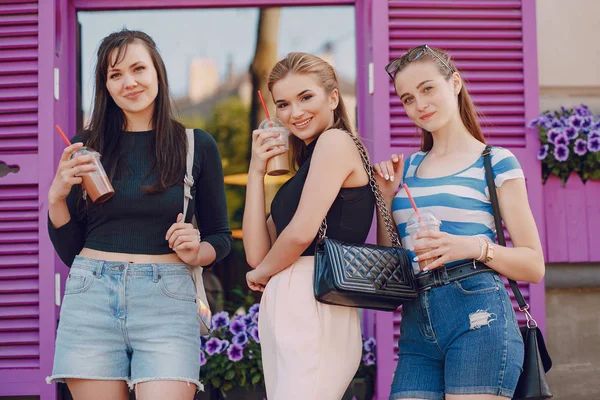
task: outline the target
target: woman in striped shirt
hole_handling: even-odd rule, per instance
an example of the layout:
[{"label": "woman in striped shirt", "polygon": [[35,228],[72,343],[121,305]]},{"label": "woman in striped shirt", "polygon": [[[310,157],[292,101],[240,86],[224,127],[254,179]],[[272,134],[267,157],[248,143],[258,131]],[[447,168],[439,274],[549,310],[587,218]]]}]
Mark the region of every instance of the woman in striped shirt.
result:
[{"label": "woman in striped shirt", "polygon": [[[392,386],[390,399],[415,399],[482,400],[512,398],[522,368],[523,344],[511,302],[500,275],[519,281],[538,282],[543,278],[545,266],[538,231],[529,206],[523,172],[515,156],[507,149],[496,147],[491,148],[491,162],[502,215],[514,247],[510,248],[492,244],[495,237],[495,228],[482,154],[486,146],[472,102],[461,77],[449,55],[440,50],[423,45],[412,49],[386,67],[407,115],[422,131],[421,150],[406,158],[393,154],[390,159],[374,165],[380,187],[388,205],[391,209],[404,246],[420,253],[419,259],[438,258],[421,272],[415,259],[419,295],[418,299],[403,306],[399,350],[399,360]],[[405,189],[398,189],[401,183],[407,184],[419,209],[433,213],[441,222],[440,231],[429,231],[419,234],[417,243],[413,243],[406,231],[406,224],[413,211]],[[383,223],[378,224],[378,243],[390,246]]]}]

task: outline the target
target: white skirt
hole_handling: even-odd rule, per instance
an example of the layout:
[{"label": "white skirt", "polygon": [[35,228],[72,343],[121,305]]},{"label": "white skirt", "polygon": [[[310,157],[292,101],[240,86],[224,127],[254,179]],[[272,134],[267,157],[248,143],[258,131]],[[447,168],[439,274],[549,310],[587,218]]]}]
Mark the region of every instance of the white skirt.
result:
[{"label": "white skirt", "polygon": [[354,308],[329,305],[317,302],[314,297],[313,286],[314,256],[303,256],[288,268],[273,276],[268,283],[262,296],[259,317],[259,331],[267,396],[268,400],[340,400],[359,367],[362,351],[361,329],[358,310]]}]

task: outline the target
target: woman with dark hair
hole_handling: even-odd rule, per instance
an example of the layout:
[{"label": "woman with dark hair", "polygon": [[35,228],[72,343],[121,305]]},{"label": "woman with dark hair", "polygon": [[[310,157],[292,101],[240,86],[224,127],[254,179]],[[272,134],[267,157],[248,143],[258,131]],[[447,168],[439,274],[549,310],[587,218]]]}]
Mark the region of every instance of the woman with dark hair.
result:
[{"label": "woman with dark hair", "polygon": [[[403,305],[398,365],[394,377],[390,399],[410,399],[487,400],[512,398],[522,367],[524,347],[510,299],[500,275],[516,280],[537,283],[543,278],[545,267],[539,235],[528,201],[523,172],[516,158],[508,149],[497,147],[487,148],[474,107],[462,78],[449,55],[441,50],[424,45],[411,49],[386,67],[407,115],[422,132],[422,149],[405,159],[397,155],[374,166],[382,193],[392,211],[403,245],[417,253],[414,266],[419,294],[418,299]],[[430,212],[441,222],[440,231],[426,231],[419,234],[413,243],[406,226],[414,211],[405,189],[397,191],[401,182],[406,183],[421,213]],[[495,226],[489,191],[496,189],[502,216],[514,246],[510,248],[494,244]],[[488,189],[485,176],[483,150],[490,153],[495,186]],[[390,246],[382,221],[378,225],[378,243]],[[418,261],[425,267],[420,271]]]},{"label": "woman with dark hair", "polygon": [[[221,161],[216,143],[208,133],[199,129],[194,130],[194,156],[192,177],[186,177],[187,138],[184,126],[174,120],[171,109],[168,82],[164,63],[153,40],[143,32],[123,30],[103,38],[97,53],[94,107],[87,130],[76,136],[62,154],[57,173],[48,193],[49,207],[48,227],[51,240],[59,256],[71,269],[66,285],[57,336],[53,373],[48,381],[66,382],[76,400],[97,398],[128,399],[128,388],[134,388],[140,399],[192,399],[197,388],[203,389],[198,379],[200,366],[200,331],[194,284],[191,275],[191,268],[209,266],[227,256],[232,242],[226,208]],[[102,154],[102,162],[115,189],[114,197],[101,204],[92,203],[81,188],[81,174],[94,170],[87,155],[70,156],[85,144]],[[192,198],[186,215],[182,214],[184,199],[184,178],[191,187]],[[198,231],[190,222],[195,215]]]},{"label": "woman with dark hair", "polygon": [[276,138],[272,131],[254,130],[252,137],[252,154],[249,170],[243,226],[244,246],[248,262],[253,269],[246,274],[250,289],[263,291],[260,308],[259,329],[267,395],[270,400],[340,400],[355,374],[361,359],[361,327],[357,309],[320,303],[315,300],[313,286],[315,244],[322,221],[326,218],[328,237],[355,243],[363,243],[371,226],[375,204],[359,149],[364,151],[364,147],[353,131],[339,88],[337,77],[332,66],[318,57],[304,53],[291,53],[274,66],[269,76],[268,86],[275,104],[278,117],[290,131],[293,160],[298,171],[280,188],[271,204],[271,217],[265,215],[264,181],[267,159],[285,152],[271,139]]}]

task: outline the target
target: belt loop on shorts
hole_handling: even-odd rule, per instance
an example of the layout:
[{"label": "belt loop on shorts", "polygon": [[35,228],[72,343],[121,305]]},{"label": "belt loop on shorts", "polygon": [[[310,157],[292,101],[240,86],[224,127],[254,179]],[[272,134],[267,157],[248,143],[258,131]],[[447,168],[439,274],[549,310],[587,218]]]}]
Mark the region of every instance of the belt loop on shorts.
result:
[{"label": "belt loop on shorts", "polygon": [[443,266],[438,269],[440,277],[441,284],[444,285],[450,283],[448,274],[445,266]]},{"label": "belt loop on shorts", "polygon": [[153,283],[157,283],[159,280],[158,266],[156,264],[152,264],[152,273],[153,271],[152,279]]},{"label": "belt loop on shorts", "polygon": [[435,287],[442,286],[447,284],[450,282],[448,274],[446,269],[444,265],[441,267],[436,269],[432,271],[433,273],[433,281],[434,279],[433,286]]},{"label": "belt loop on shorts", "polygon": [[105,262],[103,261],[98,260],[96,263],[96,269],[93,274],[94,274],[96,278],[101,278]]}]

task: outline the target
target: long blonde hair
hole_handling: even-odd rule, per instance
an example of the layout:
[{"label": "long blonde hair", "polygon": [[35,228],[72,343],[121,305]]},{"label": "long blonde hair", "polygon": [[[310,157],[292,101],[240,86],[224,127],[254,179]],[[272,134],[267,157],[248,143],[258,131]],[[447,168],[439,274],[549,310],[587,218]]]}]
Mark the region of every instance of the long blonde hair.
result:
[{"label": "long blonde hair", "polygon": [[[281,60],[274,66],[269,75],[268,82],[268,88],[271,93],[274,85],[291,73],[298,74],[312,74],[317,78],[328,95],[337,89],[339,93],[339,84],[336,72],[331,65],[324,60],[316,56],[307,53],[297,52],[293,52],[288,54],[285,58]],[[334,122],[331,128],[344,130],[349,132],[355,134],[342,97],[340,92],[338,105],[334,111]],[[296,170],[306,160],[307,156],[306,145],[302,140],[290,134],[290,145],[293,169]]]}]

